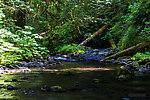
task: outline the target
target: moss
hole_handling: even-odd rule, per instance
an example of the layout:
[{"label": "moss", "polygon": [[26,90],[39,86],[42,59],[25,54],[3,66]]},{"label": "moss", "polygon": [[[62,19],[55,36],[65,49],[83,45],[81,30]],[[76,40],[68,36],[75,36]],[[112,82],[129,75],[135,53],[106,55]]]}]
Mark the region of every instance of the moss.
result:
[{"label": "moss", "polygon": [[93,81],[95,83],[99,83],[100,81],[100,79],[94,78]]},{"label": "moss", "polygon": [[145,64],[145,65],[147,68],[149,64],[150,67],[150,62],[149,62]]},{"label": "moss", "polygon": [[144,53],[136,53],[132,58],[132,59],[139,60],[143,60],[147,59],[150,60],[150,54]]},{"label": "moss", "polygon": [[60,86],[52,86],[50,87],[51,91],[56,92],[62,92],[63,90],[64,89]]},{"label": "moss", "polygon": [[124,58],[128,59],[132,57],[130,56],[125,56],[121,57],[118,57],[117,60],[126,59]]}]

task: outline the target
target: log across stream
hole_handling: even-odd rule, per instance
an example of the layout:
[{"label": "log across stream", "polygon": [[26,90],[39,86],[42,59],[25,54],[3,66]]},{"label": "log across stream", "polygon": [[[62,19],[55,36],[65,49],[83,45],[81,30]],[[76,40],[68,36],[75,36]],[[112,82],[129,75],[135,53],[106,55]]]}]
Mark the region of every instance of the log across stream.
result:
[{"label": "log across stream", "polygon": [[95,62],[91,61],[92,62],[86,61],[88,62],[62,62],[63,65],[57,65],[52,67],[48,66],[43,69],[39,68],[33,68],[29,70],[32,70],[27,72],[2,74],[0,76],[0,99],[26,100],[122,100],[130,98],[141,98],[141,99],[150,97],[150,87],[149,89],[150,77],[148,76],[144,76],[140,75],[135,77],[134,79],[124,80],[119,80],[117,77],[119,65],[104,63]]}]

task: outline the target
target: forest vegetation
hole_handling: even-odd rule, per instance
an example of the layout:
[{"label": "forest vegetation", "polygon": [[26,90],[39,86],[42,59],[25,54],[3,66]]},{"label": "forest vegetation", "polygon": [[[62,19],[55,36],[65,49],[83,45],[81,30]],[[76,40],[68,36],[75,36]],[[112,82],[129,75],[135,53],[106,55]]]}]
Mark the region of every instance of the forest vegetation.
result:
[{"label": "forest vegetation", "polygon": [[117,58],[123,56],[133,56],[132,59],[150,59],[150,1],[148,0],[1,0],[0,3],[0,64],[7,66],[18,61],[27,61],[39,59],[45,59],[49,54],[54,53],[69,54],[67,53],[76,54],[83,54],[87,48],[85,47],[98,48],[110,48],[110,46],[112,50],[117,50],[120,52],[110,57],[111,58]]}]

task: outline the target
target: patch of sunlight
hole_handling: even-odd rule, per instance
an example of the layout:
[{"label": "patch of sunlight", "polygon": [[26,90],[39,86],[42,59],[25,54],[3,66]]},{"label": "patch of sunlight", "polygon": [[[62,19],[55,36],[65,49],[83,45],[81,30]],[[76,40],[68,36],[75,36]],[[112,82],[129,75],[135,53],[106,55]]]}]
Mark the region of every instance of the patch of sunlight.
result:
[{"label": "patch of sunlight", "polygon": [[[72,70],[85,71],[100,71],[111,70],[115,70],[112,68],[70,68],[66,69],[59,69],[56,71],[68,71]],[[55,69],[43,69],[43,71],[55,71]]]},{"label": "patch of sunlight", "polygon": [[[1,88],[0,91],[0,99],[11,99],[11,100],[15,98],[16,96],[15,97],[16,91],[17,90],[13,90],[9,91],[5,88]],[[14,78],[14,76],[8,75],[3,74],[2,76],[1,74],[0,80],[0,84],[1,84],[6,87],[8,85],[14,86],[14,88],[17,84],[18,83],[12,82],[4,82],[4,80],[12,80],[10,79]]]},{"label": "patch of sunlight", "polygon": [[0,99],[6,99],[4,100],[9,99],[14,99],[15,95],[15,91],[8,91],[5,89],[1,89],[0,92]]}]

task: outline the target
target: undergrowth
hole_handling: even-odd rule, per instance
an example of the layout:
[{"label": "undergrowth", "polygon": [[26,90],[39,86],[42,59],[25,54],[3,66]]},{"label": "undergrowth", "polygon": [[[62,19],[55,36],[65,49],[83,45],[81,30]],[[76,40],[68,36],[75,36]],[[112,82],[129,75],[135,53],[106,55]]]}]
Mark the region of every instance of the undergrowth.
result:
[{"label": "undergrowth", "polygon": [[[3,9],[1,6],[0,11],[0,64],[4,65],[6,66],[11,64],[12,63],[16,63],[16,61],[26,60],[25,61],[40,59],[45,59],[45,58],[48,53],[49,52],[47,48],[42,46],[38,41],[42,39],[43,37],[35,33],[32,33],[32,30],[33,28],[29,26],[25,26],[25,29],[20,28],[17,26],[15,26],[14,21],[9,22],[6,20],[5,19],[5,14],[3,13]],[[7,27],[11,24],[10,23],[14,23],[10,25],[12,26],[11,27]]]}]

